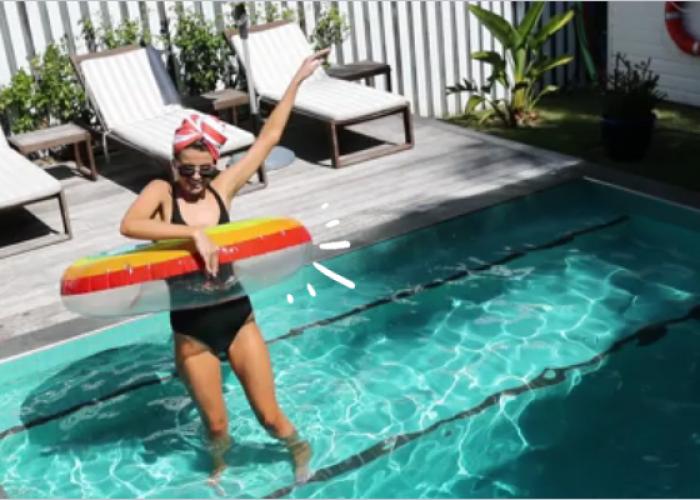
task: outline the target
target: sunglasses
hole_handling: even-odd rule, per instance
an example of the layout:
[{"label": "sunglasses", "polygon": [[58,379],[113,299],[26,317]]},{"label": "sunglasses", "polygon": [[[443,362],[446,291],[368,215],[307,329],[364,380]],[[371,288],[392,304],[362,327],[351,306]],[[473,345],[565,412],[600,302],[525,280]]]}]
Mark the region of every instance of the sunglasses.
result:
[{"label": "sunglasses", "polygon": [[194,176],[195,172],[199,172],[199,175],[204,178],[213,178],[218,174],[218,170],[215,165],[196,165],[182,164],[176,166],[178,172],[180,176],[186,177],[190,177]]}]

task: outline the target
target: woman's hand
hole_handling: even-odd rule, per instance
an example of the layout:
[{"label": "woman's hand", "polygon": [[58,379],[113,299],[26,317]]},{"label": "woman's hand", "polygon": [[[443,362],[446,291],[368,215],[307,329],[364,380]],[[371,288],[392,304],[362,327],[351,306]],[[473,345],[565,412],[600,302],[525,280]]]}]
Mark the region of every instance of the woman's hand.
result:
[{"label": "woman's hand", "polygon": [[204,262],[206,270],[211,276],[216,277],[218,273],[219,265],[219,248],[206,234],[203,229],[199,228],[193,233],[193,240],[198,251]]},{"label": "woman's hand", "polygon": [[321,64],[323,59],[327,57],[331,49],[327,48],[317,52],[306,58],[301,65],[294,77],[293,81],[299,84],[312,74]]}]

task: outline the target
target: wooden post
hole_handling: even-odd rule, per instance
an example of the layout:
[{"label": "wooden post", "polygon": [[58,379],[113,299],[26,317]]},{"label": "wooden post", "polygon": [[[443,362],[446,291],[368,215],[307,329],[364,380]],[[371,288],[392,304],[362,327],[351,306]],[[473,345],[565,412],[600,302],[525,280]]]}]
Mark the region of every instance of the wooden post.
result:
[{"label": "wooden post", "polygon": [[68,240],[72,238],[72,230],[68,213],[67,204],[63,190],[58,195],[58,200],[65,234],[68,236]]},{"label": "wooden post", "polygon": [[339,155],[340,157],[339,148],[338,128],[335,121],[329,121],[329,132],[331,144],[331,163],[334,168],[339,168],[340,166]]}]

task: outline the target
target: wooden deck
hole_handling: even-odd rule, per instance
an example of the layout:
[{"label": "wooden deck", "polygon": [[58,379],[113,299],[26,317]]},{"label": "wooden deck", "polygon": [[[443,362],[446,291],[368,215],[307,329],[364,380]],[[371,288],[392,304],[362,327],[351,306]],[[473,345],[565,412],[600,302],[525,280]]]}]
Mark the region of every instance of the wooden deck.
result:
[{"label": "wooden deck", "polygon": [[[326,134],[312,123],[296,120],[291,124],[282,142],[297,152],[298,158],[292,166],[269,173],[270,186],[263,190],[243,194],[234,201],[231,211],[233,219],[270,215],[284,215],[298,218],[311,230],[316,243],[337,240],[350,240],[353,249],[455,216],[554,183],[578,173],[573,159],[489,137],[434,120],[415,119],[416,145],[414,149],[337,170],[328,167]],[[104,250],[128,242],[117,232],[121,217],[140,189],[163,171],[143,157],[132,152],[117,151],[108,165],[103,156],[98,157],[100,179],[95,183],[62,166],[50,170],[65,186],[74,235],[72,240],[0,259],[0,358],[92,329],[105,322],[77,318],[62,306],[58,290],[59,279],[65,267],[78,257]],[[27,238],[51,238],[48,227],[60,228],[59,211],[54,203],[43,202],[25,209],[3,213],[0,219],[0,255],[37,242]],[[362,125],[363,130],[376,136],[402,132],[399,120]],[[351,146],[367,141],[361,135],[343,138]],[[341,223],[328,229],[326,223],[335,218]],[[332,253],[319,251],[318,258],[328,257]]]}]

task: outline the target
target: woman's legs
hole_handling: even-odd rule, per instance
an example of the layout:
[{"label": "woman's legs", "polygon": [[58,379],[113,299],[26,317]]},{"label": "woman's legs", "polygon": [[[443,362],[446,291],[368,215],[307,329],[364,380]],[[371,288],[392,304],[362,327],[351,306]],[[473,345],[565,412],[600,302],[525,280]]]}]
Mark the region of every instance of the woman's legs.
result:
[{"label": "woman's legs", "polygon": [[231,441],[228,431],[228,418],[223,396],[220,361],[205,345],[187,336],[175,333],[175,359],[178,373],[188,389],[191,396],[197,405],[208,433],[214,466],[213,477],[222,471],[225,466],[223,456],[230,445]]},{"label": "woman's legs", "polygon": [[228,355],[231,366],[243,387],[249,402],[259,421],[271,435],[283,441],[287,446],[291,453],[295,468],[296,481],[305,481],[309,476],[308,465],[312,453],[308,442],[300,440],[294,427],[280,408],[276,400],[274,382],[270,358],[266,344],[252,316],[252,315],[241,328],[229,348]]}]

